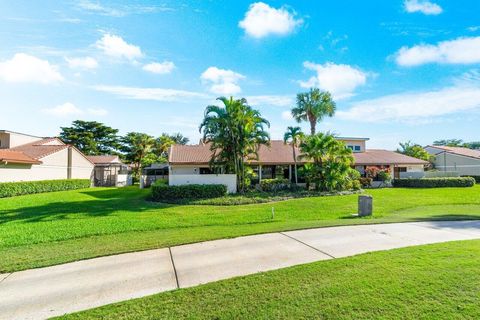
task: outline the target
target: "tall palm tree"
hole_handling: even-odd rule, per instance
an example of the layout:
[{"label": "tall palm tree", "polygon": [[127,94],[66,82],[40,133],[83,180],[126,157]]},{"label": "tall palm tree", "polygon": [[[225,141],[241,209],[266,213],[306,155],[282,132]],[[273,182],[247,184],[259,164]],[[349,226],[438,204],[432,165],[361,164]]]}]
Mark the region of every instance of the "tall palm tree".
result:
[{"label": "tall palm tree", "polygon": [[237,187],[242,193],[245,189],[245,180],[246,172],[245,161],[253,159],[258,159],[258,150],[261,144],[269,144],[269,135],[264,129],[270,125],[268,121],[262,117],[259,111],[252,108],[248,105],[246,99],[237,99],[221,97],[217,99],[223,103],[223,107],[212,105],[206,107],[204,119],[200,126],[200,132],[203,132],[203,141],[210,144],[210,148],[212,152],[211,166],[221,166],[227,172],[234,172],[237,176]]},{"label": "tall palm tree", "polygon": [[297,94],[296,105],[292,110],[292,117],[299,123],[303,121],[309,121],[312,135],[316,134],[316,124],[323,120],[326,117],[332,117],[336,110],[336,105],[332,98],[331,94],[328,92],[322,92],[317,88],[313,88],[308,92]]},{"label": "tall palm tree", "polygon": [[300,127],[292,127],[290,125],[284,135],[284,139],[283,139],[285,144],[289,143],[292,147],[292,150],[294,161],[295,183],[298,184],[297,163],[296,149],[299,145],[304,135]]}]

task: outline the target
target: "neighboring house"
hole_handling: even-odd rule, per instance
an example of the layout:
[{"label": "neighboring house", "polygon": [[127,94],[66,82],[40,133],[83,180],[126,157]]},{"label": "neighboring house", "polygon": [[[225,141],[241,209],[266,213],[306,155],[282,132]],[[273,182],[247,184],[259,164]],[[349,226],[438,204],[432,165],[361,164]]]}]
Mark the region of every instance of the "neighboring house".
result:
[{"label": "neighboring house", "polygon": [[[169,159],[170,170],[169,181],[170,185],[197,183],[219,183],[226,184],[231,190],[235,184],[235,175],[213,174],[209,166],[209,162],[212,154],[207,143],[197,145],[175,145],[170,148]],[[339,137],[338,140],[344,141],[347,146],[352,149],[355,162],[354,167],[363,175],[367,166],[373,166],[390,169],[393,178],[400,178],[402,173],[415,172],[422,173],[428,162],[387,150],[372,150],[366,149],[366,142],[369,138],[343,138]],[[258,154],[260,158],[248,162],[258,176],[259,180],[265,179],[286,178],[293,182],[295,181],[294,172],[294,160],[291,146],[279,140],[272,140],[269,146],[260,146]],[[303,159],[298,159],[296,163],[300,166],[307,162]],[[301,154],[300,150],[296,150],[297,155]]]},{"label": "neighboring house", "polygon": [[94,165],[94,173],[93,178],[94,186],[109,187],[114,186],[118,187],[132,185],[132,180],[128,166],[122,162],[118,156],[114,155],[103,155],[99,156],[86,156]]},{"label": "neighboring house", "polygon": [[460,147],[436,146],[428,146],[424,148],[427,152],[435,157],[434,161],[434,165],[437,170],[445,172],[454,172],[461,176],[471,175],[472,176],[480,176],[480,150],[476,150]]},{"label": "neighboring house", "polygon": [[94,165],[78,150],[74,147],[66,144],[57,138],[45,138],[4,130],[0,130],[0,182],[32,181],[41,180],[72,179],[91,179]]},{"label": "neighboring house", "polygon": [[141,183],[143,187],[148,187],[153,183],[158,180],[163,180],[167,181],[168,179],[169,171],[169,167],[168,163],[154,163],[149,166],[142,169],[142,175],[141,179],[142,179]]}]

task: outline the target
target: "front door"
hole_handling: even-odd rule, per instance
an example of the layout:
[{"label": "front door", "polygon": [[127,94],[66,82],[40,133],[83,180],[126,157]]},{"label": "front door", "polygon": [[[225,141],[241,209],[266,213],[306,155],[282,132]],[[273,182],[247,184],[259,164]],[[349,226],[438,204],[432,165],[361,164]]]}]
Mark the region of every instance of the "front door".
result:
[{"label": "front door", "polygon": [[403,172],[407,172],[407,168],[405,167],[395,167],[394,170],[394,178],[396,179],[400,179],[400,173]]}]

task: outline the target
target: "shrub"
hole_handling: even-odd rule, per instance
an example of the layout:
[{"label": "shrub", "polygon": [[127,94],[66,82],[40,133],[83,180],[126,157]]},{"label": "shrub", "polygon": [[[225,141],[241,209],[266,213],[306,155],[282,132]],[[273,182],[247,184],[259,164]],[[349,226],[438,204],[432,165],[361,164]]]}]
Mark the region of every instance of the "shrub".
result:
[{"label": "shrub", "polygon": [[88,188],[91,186],[91,181],[87,179],[67,179],[63,180],[52,180],[34,181],[18,182],[4,183],[0,183],[0,198],[16,196],[30,194],[70,190]]},{"label": "shrub", "polygon": [[475,180],[477,184],[480,184],[480,176],[477,176],[471,175],[469,176],[461,176],[464,177],[471,177]]},{"label": "shrub", "polygon": [[475,185],[475,180],[471,177],[447,177],[445,178],[433,178],[411,179],[395,179],[393,183],[393,187],[412,188],[429,188],[452,187],[471,187]]},{"label": "shrub", "polygon": [[292,188],[292,185],[288,179],[283,179],[277,178],[279,179],[267,179],[261,180],[260,185],[262,191],[269,192],[274,192],[282,190],[287,190]]},{"label": "shrub", "polygon": [[366,177],[361,177],[359,180],[360,183],[363,188],[370,187],[371,187],[373,180],[372,178]]},{"label": "shrub", "polygon": [[183,199],[196,199],[215,198],[225,196],[227,193],[227,188],[225,185],[219,184],[201,185],[197,184],[187,185],[171,186],[160,183],[156,183],[151,186],[152,193],[152,197],[154,201],[172,200]]}]

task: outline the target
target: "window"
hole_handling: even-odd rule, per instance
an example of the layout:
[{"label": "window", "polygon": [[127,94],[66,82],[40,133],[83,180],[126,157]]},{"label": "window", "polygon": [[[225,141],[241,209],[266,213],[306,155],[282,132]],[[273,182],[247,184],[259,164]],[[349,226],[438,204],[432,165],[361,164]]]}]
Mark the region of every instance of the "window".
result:
[{"label": "window", "polygon": [[354,147],[354,151],[358,151],[356,152],[361,151],[361,147],[357,145],[357,146]]},{"label": "window", "polygon": [[200,174],[213,174],[213,170],[212,172],[211,168],[200,168]]},{"label": "window", "polygon": [[354,149],[355,148],[351,145],[346,146],[353,151]]}]

